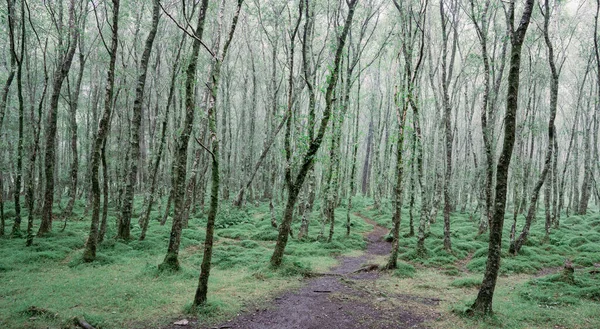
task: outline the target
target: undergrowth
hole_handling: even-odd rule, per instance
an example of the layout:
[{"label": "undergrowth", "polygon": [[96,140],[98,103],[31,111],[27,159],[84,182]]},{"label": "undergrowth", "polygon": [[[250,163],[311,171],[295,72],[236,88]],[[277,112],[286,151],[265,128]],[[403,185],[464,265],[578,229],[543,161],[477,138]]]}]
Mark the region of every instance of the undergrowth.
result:
[{"label": "undergrowth", "polygon": [[[126,242],[114,240],[116,214],[110,209],[108,219],[109,227],[104,240],[98,247],[97,258],[93,263],[83,263],[82,254],[90,223],[84,212],[85,204],[77,200],[73,216],[67,219],[65,231],[61,231],[63,220],[53,222],[53,231],[44,238],[35,238],[33,246],[25,247],[25,239],[0,238],[0,328],[57,327],[71,327],[73,317],[82,316],[96,328],[139,328],[161,326],[189,311],[197,284],[205,236],[206,216],[199,210],[190,216],[188,227],[183,229],[180,248],[181,271],[175,272],[159,271],[157,267],[166,253],[171,226],[171,216],[166,225],[160,227],[161,209],[151,211],[149,228],[144,241],[133,240]],[[269,205],[265,204],[239,209],[222,202],[216,222],[216,233],[212,261],[213,267],[209,281],[209,304],[197,310],[196,316],[206,323],[218,322],[239,312],[249,305],[268,301],[273,294],[298,286],[299,279],[314,271],[324,272],[336,263],[335,256],[362,249],[366,246],[361,233],[370,230],[370,226],[352,214],[352,235],[345,237],[346,212],[341,207],[336,213],[336,233],[331,243],[318,238],[320,227],[318,206],[314,212],[308,237],[302,241],[289,239],[282,266],[274,270],[268,263],[279,231],[271,226]],[[52,317],[31,316],[25,311],[34,306],[56,315]],[[131,233],[134,238],[139,237],[141,231],[134,216]],[[14,211],[7,202],[7,227],[11,228]],[[282,209],[280,204],[274,208],[278,221],[281,217]],[[141,200],[135,199],[136,213],[141,209]],[[295,221],[292,232],[297,233],[300,223]],[[34,233],[40,223],[36,217]]]},{"label": "undergrowth", "polygon": [[[373,208],[371,199],[355,197],[351,213],[352,235],[345,237],[346,209],[342,203],[336,212],[335,235],[330,243],[321,236],[320,208],[317,202],[311,218],[310,234],[301,241],[289,238],[282,267],[274,269],[268,265],[278,232],[271,224],[269,205],[264,203],[237,209],[223,202],[219,209],[209,285],[209,300],[206,306],[191,311],[191,303],[197,283],[205,235],[206,216],[200,209],[191,215],[188,227],[183,229],[180,250],[181,271],[175,272],[161,272],[156,269],[166,252],[171,225],[159,226],[162,210],[152,210],[146,240],[114,241],[116,214],[109,212],[109,229],[93,263],[82,263],[81,256],[89,228],[89,219],[84,215],[84,202],[77,201],[73,216],[67,220],[65,230],[61,231],[63,221],[55,221],[53,232],[43,238],[35,238],[33,247],[25,247],[24,239],[0,238],[0,328],[69,327],[74,316],[81,316],[97,328],[134,328],[159,327],[190,312],[206,324],[218,322],[259,304],[268,302],[275,294],[300,285],[299,279],[313,272],[325,272],[336,263],[336,256],[364,249],[366,244],[362,234],[372,228],[354,213],[372,218],[380,225],[391,229],[392,204],[384,199],[379,209]],[[589,314],[598,309],[600,300],[600,283],[597,265],[600,261],[600,216],[590,215],[563,218],[560,228],[552,230],[549,241],[544,241],[543,218],[537,218],[531,229],[531,236],[517,256],[508,255],[509,224],[504,226],[501,280],[520,279],[509,288],[500,283],[496,300],[497,317],[509,328],[543,327],[544,322],[566,327],[587,328],[580,321],[562,319],[572,312]],[[441,295],[455,291],[454,301],[474,297],[485,267],[488,244],[487,234],[477,235],[478,223],[465,214],[453,213],[451,218],[452,252],[442,249],[443,225],[441,216],[432,224],[425,243],[428,255],[419,257],[415,251],[417,236],[408,236],[409,212],[403,208],[398,268],[389,277],[392,287],[416,281],[415,288]],[[574,284],[563,283],[554,274],[532,279],[533,274],[550,269],[560,270],[566,258],[576,267]],[[56,316],[31,316],[27,311],[32,305]],[[7,227],[11,227],[14,211],[7,202]],[[138,238],[140,231],[134,216],[131,235]],[[276,204],[275,211],[277,220],[281,220],[282,204]],[[298,234],[300,223],[297,218],[292,225],[293,233]],[[142,200],[135,200],[136,212],[140,211]],[[418,224],[418,211],[415,207],[415,232]],[[518,230],[523,224],[523,217],[519,216]],[[436,276],[426,276],[432,270]],[[323,233],[328,234],[328,224]]]}]

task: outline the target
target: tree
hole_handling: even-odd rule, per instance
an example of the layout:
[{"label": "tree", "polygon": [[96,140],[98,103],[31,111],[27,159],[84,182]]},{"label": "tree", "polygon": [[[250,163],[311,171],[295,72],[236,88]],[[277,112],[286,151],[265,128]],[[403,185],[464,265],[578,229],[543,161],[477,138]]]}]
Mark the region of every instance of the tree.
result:
[{"label": "tree", "polygon": [[[327,81],[327,86],[325,94],[325,107],[316,136],[310,140],[309,147],[302,159],[300,168],[297,174],[293,177],[290,163],[292,154],[290,145],[291,123],[291,115],[288,116],[287,127],[285,138],[285,150],[287,163],[286,168],[285,178],[288,195],[283,218],[279,228],[278,236],[275,248],[270,260],[272,267],[278,267],[282,264],[283,255],[290,231],[294,208],[298,198],[299,193],[308,172],[313,164],[314,158],[321,145],[332,111],[333,99],[333,95],[337,82],[339,73],[342,54],[355,10],[357,0],[347,0],[348,8],[348,13],[341,33],[338,37],[333,66]],[[291,106],[288,106],[288,113],[291,112]]]},{"label": "tree", "polygon": [[117,232],[117,239],[130,240],[130,225],[132,213],[132,207],[134,195],[134,189],[138,172],[138,165],[140,158],[140,129],[142,118],[142,110],[148,65],[156,34],[159,20],[160,8],[159,0],[153,0],[152,19],[151,27],[144,45],[144,50],[141,58],[138,78],[136,86],[136,92],[133,109],[133,116],[131,124],[130,150],[131,154],[130,159],[127,185],[126,185],[121,218]]},{"label": "tree", "polygon": [[509,3],[507,24],[509,25],[511,46],[509,73],[507,80],[508,84],[506,103],[506,111],[504,119],[504,134],[503,145],[497,167],[494,209],[490,229],[489,243],[485,274],[476,300],[470,310],[475,313],[487,315],[492,313],[492,301],[500,265],[502,237],[502,233],[506,203],[508,172],[515,140],[515,133],[516,115],[518,108],[518,104],[521,58],[521,51],[534,7],[534,0],[526,0],[521,18],[518,27],[514,30],[515,10],[515,0]]},{"label": "tree", "polygon": [[[44,169],[45,177],[45,186],[42,213],[42,220],[37,235],[42,236],[51,231],[53,217],[52,212],[52,208],[54,201],[55,165],[58,106],[62,85],[70,69],[79,38],[79,29],[76,22],[75,13],[75,0],[70,0],[69,3],[68,15],[69,37],[63,45],[64,40],[59,39],[59,48],[65,47],[58,59],[58,63],[53,80],[53,87],[50,99],[49,109],[47,115],[47,121],[45,131],[45,165]],[[58,34],[62,35],[61,30]]]},{"label": "tree", "polygon": [[[91,190],[92,214],[90,232],[85,245],[85,250],[83,256],[84,262],[91,262],[95,260],[96,256],[96,251],[99,238],[100,195],[99,172],[100,163],[102,159],[104,178],[104,202],[107,203],[107,170],[104,153],[106,142],[110,127],[110,120],[113,103],[114,89],[115,67],[118,45],[118,31],[120,0],[112,0],[112,23],[110,24],[111,34],[111,41],[110,46],[107,50],[110,58],[107,73],[105,94],[104,101],[104,111],[99,123],[94,142],[91,166]],[[103,225],[105,230],[105,222],[103,219]],[[96,6],[94,10],[96,15]]]},{"label": "tree", "polygon": [[[229,50],[237,25],[243,0],[237,0],[237,6],[234,14],[229,32],[221,54],[213,57],[213,65],[208,84],[210,91],[207,110],[208,118],[208,122],[211,145],[210,155],[212,156],[211,188],[210,205],[207,221],[206,234],[204,245],[204,251],[198,287],[194,298],[193,307],[203,305],[207,302],[208,280],[210,272],[214,234],[214,229],[215,221],[218,209],[219,181],[219,141],[217,137],[217,124],[216,120],[217,108],[217,98],[222,64]],[[215,48],[214,54],[218,53],[219,45],[218,41]],[[223,14],[224,13],[220,12],[220,21]],[[220,40],[220,30],[217,37]]]},{"label": "tree", "polygon": [[193,38],[193,44],[186,71],[185,90],[185,116],[181,132],[178,137],[175,149],[175,158],[172,167],[172,188],[174,208],[174,215],[168,247],[166,256],[159,268],[173,270],[179,270],[179,265],[178,256],[181,237],[183,212],[184,192],[187,169],[187,151],[195,114],[195,98],[194,91],[195,87],[196,73],[199,51],[201,47],[205,21],[208,8],[208,0],[202,0],[198,13],[198,19],[196,29],[190,34],[185,30],[188,35]]},{"label": "tree", "polygon": [[[531,224],[535,216],[537,201],[541,187],[546,182],[547,186],[551,187],[552,182],[547,175],[551,171],[553,163],[553,154],[555,146],[555,121],[557,108],[560,68],[556,66],[553,44],[549,36],[549,26],[551,10],[548,0],[544,0],[543,14],[544,16],[544,26],[543,30],[544,38],[548,51],[548,61],[551,75],[550,86],[550,116],[548,124],[548,144],[543,169],[532,193],[525,224],[521,233],[514,243],[510,247],[509,253],[516,255],[526,241],[529,234]],[[545,227],[546,231],[546,237],[549,237],[550,224],[550,218],[547,218]],[[551,202],[546,202],[546,210],[549,211],[548,207]]]}]

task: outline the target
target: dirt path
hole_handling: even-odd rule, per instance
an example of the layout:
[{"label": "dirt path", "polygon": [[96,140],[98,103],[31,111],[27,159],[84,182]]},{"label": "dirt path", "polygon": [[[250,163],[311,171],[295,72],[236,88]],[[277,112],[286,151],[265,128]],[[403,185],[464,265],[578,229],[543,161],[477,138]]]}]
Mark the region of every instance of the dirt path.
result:
[{"label": "dirt path", "polygon": [[[237,329],[292,328],[296,329],[321,328],[423,328],[422,323],[432,319],[434,315],[415,314],[408,309],[404,309],[388,303],[387,298],[377,295],[372,288],[381,274],[377,271],[355,272],[378,256],[389,254],[391,245],[385,242],[384,238],[388,230],[370,219],[360,214],[355,214],[373,226],[373,230],[365,235],[368,242],[367,249],[363,255],[358,257],[341,257],[339,265],[331,269],[331,272],[340,276],[326,276],[308,279],[305,286],[296,291],[288,292],[275,299],[271,308],[243,314],[222,324],[204,328]],[[435,300],[423,299],[418,301],[425,304],[438,303]],[[394,298],[415,300],[416,296],[395,296]]]}]

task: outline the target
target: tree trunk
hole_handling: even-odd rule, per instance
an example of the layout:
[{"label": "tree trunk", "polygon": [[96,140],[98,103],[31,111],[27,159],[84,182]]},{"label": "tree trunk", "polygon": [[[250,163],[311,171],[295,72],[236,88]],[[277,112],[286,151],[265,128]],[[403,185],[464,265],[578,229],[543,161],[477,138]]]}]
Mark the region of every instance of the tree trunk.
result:
[{"label": "tree trunk", "polygon": [[[150,212],[151,212],[154,201],[154,196],[156,189],[157,178],[161,160],[166,140],[166,136],[169,114],[175,91],[175,85],[179,64],[179,60],[185,37],[184,35],[179,45],[173,66],[167,102],[161,126],[161,135],[157,153],[156,154],[150,174],[150,188],[145,198],[144,205],[146,206],[141,215],[139,221],[142,231],[139,238],[140,241],[144,240],[148,228]],[[170,208],[170,201],[169,199],[167,209]],[[161,219],[161,225],[165,224]]]},{"label": "tree trunk", "polygon": [[140,71],[136,86],[136,94],[133,107],[133,118],[131,124],[130,151],[131,153],[129,161],[129,171],[127,177],[127,184],[125,188],[125,193],[120,224],[117,230],[117,239],[130,240],[130,225],[133,209],[134,189],[138,172],[138,164],[140,161],[140,130],[142,115],[142,110],[148,65],[158,25],[160,10],[160,4],[159,0],[153,0],[152,23],[151,28],[146,40],[140,64]]},{"label": "tree trunk", "polygon": [[495,204],[490,229],[488,256],[484,277],[476,300],[471,307],[471,312],[487,315],[492,313],[492,301],[500,265],[501,253],[502,233],[506,203],[508,172],[515,140],[515,128],[518,105],[519,83],[519,75],[521,60],[521,50],[534,6],[534,0],[526,0],[518,28],[514,31],[515,2],[510,2],[508,13],[508,23],[511,33],[511,49],[506,108],[504,123],[504,136],[503,145],[497,167],[495,194]]},{"label": "tree trunk", "polygon": [[[107,75],[106,89],[104,103],[104,111],[98,127],[94,143],[91,166],[91,177],[92,217],[90,231],[83,256],[84,262],[91,262],[95,260],[98,241],[98,230],[100,215],[100,187],[98,174],[101,160],[101,153],[110,129],[110,121],[113,102],[115,67],[118,44],[118,29],[120,0],[112,0],[113,8],[112,7],[111,44],[109,51],[110,60]],[[104,167],[105,173],[108,168]],[[105,197],[107,192],[105,191]]]},{"label": "tree trunk", "polygon": [[[221,71],[221,67],[226,56],[236,28],[243,0],[238,0],[236,9],[225,45],[220,56],[213,58],[213,66],[209,83],[210,95],[207,108],[208,119],[209,137],[211,144],[212,167],[211,172],[211,187],[210,206],[207,221],[206,232],[206,236],[204,244],[204,251],[198,285],[194,299],[193,306],[195,308],[206,303],[207,299],[208,283],[210,272],[214,235],[214,226],[218,208],[219,183],[219,144],[217,126],[217,100]],[[220,39],[221,22],[219,22],[219,29],[216,40]],[[218,40],[215,49],[218,54],[219,44]],[[221,10],[219,21],[221,21],[223,13]]]},{"label": "tree trunk", "polygon": [[[286,167],[286,184],[288,192],[288,197],[282,222],[279,228],[279,232],[278,237],[274,251],[271,257],[270,262],[273,267],[278,267],[282,264],[283,255],[287,242],[293,216],[293,212],[298,196],[300,190],[309,171],[313,164],[314,158],[321,145],[332,111],[333,99],[333,95],[337,82],[340,68],[340,64],[343,50],[355,10],[356,0],[347,1],[349,9],[342,32],[338,38],[333,67],[327,85],[325,96],[325,107],[319,128],[315,138],[310,141],[308,149],[302,160],[299,172],[293,179],[290,166],[291,158],[290,136],[291,130],[291,115],[288,119],[285,143],[286,157],[288,164]],[[291,112],[291,106],[288,106],[288,113]]]},{"label": "tree trunk", "polygon": [[46,146],[45,147],[45,169],[44,167],[46,181],[42,212],[42,220],[37,235],[41,236],[51,231],[52,227],[52,208],[54,200],[55,157],[58,108],[58,104],[62,85],[70,69],[76,48],[79,35],[79,29],[76,25],[75,18],[75,0],[70,0],[69,9],[69,26],[70,36],[69,47],[61,56],[59,60],[59,64],[54,74],[53,88],[50,100],[49,110],[47,114],[47,123],[45,131]]},{"label": "tree trunk", "polygon": [[203,35],[206,12],[208,8],[208,0],[202,0],[200,9],[198,15],[198,21],[196,29],[194,32],[194,40],[190,57],[186,73],[185,90],[185,117],[182,129],[177,141],[175,149],[175,157],[172,168],[172,194],[174,206],[174,215],[173,220],[167,253],[163,262],[159,267],[160,269],[171,270],[179,270],[178,254],[182,228],[183,205],[187,168],[187,151],[195,114],[195,99],[194,94],[195,88],[196,72],[198,61],[198,56]]},{"label": "tree trunk", "polygon": [[81,86],[85,65],[85,58],[83,54],[83,38],[80,36],[79,53],[79,69],[77,79],[75,85],[75,89],[69,99],[70,121],[69,121],[71,132],[71,143],[72,159],[70,172],[71,184],[69,190],[69,201],[63,213],[63,217],[71,217],[77,194],[78,175],[79,165],[79,160],[77,142],[78,138],[77,125],[77,119],[76,119]]}]

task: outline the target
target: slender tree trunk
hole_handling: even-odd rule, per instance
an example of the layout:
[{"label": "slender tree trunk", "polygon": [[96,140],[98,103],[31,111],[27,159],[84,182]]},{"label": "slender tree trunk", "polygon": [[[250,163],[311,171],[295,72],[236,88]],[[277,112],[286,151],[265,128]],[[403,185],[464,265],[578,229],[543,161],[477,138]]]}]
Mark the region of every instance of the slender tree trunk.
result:
[{"label": "slender tree trunk", "polygon": [[[46,48],[44,48],[43,58],[44,76],[44,82],[41,96],[37,108],[37,118],[34,127],[34,138],[33,145],[29,160],[28,176],[26,196],[26,200],[28,209],[28,214],[27,237],[26,246],[31,246],[33,243],[34,234],[33,233],[34,211],[34,187],[35,183],[34,180],[36,159],[39,149],[39,143],[41,132],[41,128],[42,112],[47,92],[48,82],[49,79],[47,71],[46,60]],[[32,108],[31,118],[33,123],[34,120],[33,105]],[[0,190],[2,192],[2,187],[0,183]],[[0,192],[0,198],[2,193]]]},{"label": "slender tree trunk", "polygon": [[477,298],[471,308],[471,312],[488,315],[492,313],[492,301],[500,265],[502,236],[506,203],[508,172],[515,140],[515,128],[518,105],[519,83],[519,75],[521,60],[521,50],[534,6],[534,0],[526,0],[518,28],[514,31],[515,2],[510,2],[508,12],[508,23],[511,33],[511,49],[506,108],[504,123],[504,136],[503,145],[497,167],[495,194],[495,204],[490,229],[488,256],[484,277]]},{"label": "slender tree trunk", "polygon": [[[282,264],[284,250],[287,243],[290,228],[293,217],[293,212],[300,190],[309,171],[313,164],[314,158],[321,145],[324,134],[331,116],[333,101],[333,95],[338,79],[342,54],[355,10],[356,0],[351,0],[347,2],[349,9],[342,32],[338,38],[333,67],[327,85],[325,96],[325,107],[319,128],[315,138],[310,141],[308,149],[302,160],[298,174],[293,179],[290,166],[291,154],[290,138],[291,128],[291,122],[288,121],[285,141],[286,157],[288,164],[286,167],[286,184],[288,192],[288,196],[283,219],[279,229],[278,237],[274,251],[271,257],[270,262],[273,267],[278,267]],[[291,106],[289,106],[287,111],[291,111]],[[290,116],[287,120],[292,120]]]},{"label": "slender tree trunk", "polygon": [[79,29],[76,25],[75,18],[75,0],[70,0],[69,9],[69,27],[70,35],[69,48],[61,56],[59,60],[59,64],[54,74],[53,88],[50,100],[49,110],[47,114],[47,123],[45,131],[46,146],[45,147],[45,169],[44,167],[46,181],[44,195],[42,213],[42,220],[37,235],[41,236],[51,231],[52,227],[52,208],[54,201],[54,189],[56,146],[57,118],[58,114],[58,105],[62,84],[70,69],[76,48],[79,35]]},{"label": "slender tree trunk", "polygon": [[[404,169],[403,158],[404,128],[408,106],[408,101],[404,101],[402,105],[402,109],[398,108],[397,110],[398,114],[398,123],[399,127],[398,134],[398,139],[396,153],[397,160],[396,163],[396,182],[394,194],[394,212],[392,220],[393,224],[392,232],[393,236],[391,253],[386,266],[387,269],[395,269],[397,266],[397,261],[399,250],[399,240],[400,236],[399,233],[400,229],[402,204],[403,176]],[[396,106],[401,107],[398,103],[398,95],[396,95]]]},{"label": "slender tree trunk", "polygon": [[[197,290],[194,299],[193,306],[194,308],[205,304],[207,300],[208,282],[210,272],[214,234],[214,226],[218,208],[218,199],[220,183],[219,170],[219,144],[217,126],[217,98],[221,74],[221,68],[233,38],[237,24],[243,0],[238,0],[235,14],[234,15],[229,33],[220,57],[214,57],[212,70],[209,85],[210,93],[207,112],[208,116],[209,139],[211,142],[211,154],[212,158],[210,207],[207,219],[206,234],[203,257]],[[219,30],[216,38],[220,39],[221,22],[219,22]],[[215,53],[218,53],[219,45],[219,41],[217,44]],[[218,20],[221,21],[223,13],[222,11]]]},{"label": "slender tree trunk", "polygon": [[163,262],[158,268],[169,270],[179,270],[179,265],[178,256],[181,237],[184,195],[187,169],[187,154],[189,139],[191,134],[195,113],[195,99],[194,94],[195,88],[196,72],[198,61],[198,56],[204,31],[204,26],[206,14],[208,7],[208,0],[202,0],[200,9],[198,15],[198,21],[196,29],[194,32],[194,40],[190,57],[186,73],[185,90],[185,117],[182,129],[177,141],[175,149],[175,157],[172,168],[172,195],[174,206],[174,215],[173,220],[167,253]]},{"label": "slender tree trunk", "polygon": [[[100,198],[99,167],[101,163],[101,154],[105,144],[110,128],[110,121],[113,102],[115,67],[118,44],[118,31],[120,0],[112,0],[112,4],[111,45],[109,49],[110,62],[107,72],[107,78],[104,105],[104,111],[98,127],[94,143],[91,166],[91,181],[92,185],[91,189],[92,205],[92,218],[89,236],[85,246],[83,257],[84,262],[91,262],[95,260],[98,241],[98,230],[100,215]],[[105,165],[103,169],[105,173],[107,169]],[[105,197],[107,192],[105,187]],[[105,186],[107,184],[105,179]]]},{"label": "slender tree trunk", "polygon": [[85,65],[85,58],[83,54],[83,44],[82,37],[80,37],[79,52],[79,69],[75,85],[75,89],[69,99],[70,121],[69,121],[71,132],[71,143],[72,159],[70,173],[71,184],[69,190],[69,201],[63,213],[64,218],[72,215],[74,205],[77,195],[78,174],[79,168],[79,160],[77,143],[78,139],[77,122],[77,112],[80,92]]},{"label": "slender tree trunk", "polygon": [[[184,35],[179,45],[173,66],[167,102],[161,126],[161,135],[157,153],[154,160],[150,175],[150,188],[147,194],[144,204],[146,206],[140,217],[139,223],[142,228],[142,231],[139,238],[140,241],[145,239],[148,226],[150,213],[154,202],[154,196],[156,188],[158,172],[166,140],[166,134],[168,123],[169,114],[175,91],[175,85],[179,64],[179,60],[185,37]],[[170,208],[171,198],[169,197],[166,214]],[[161,225],[164,225],[166,221],[166,216],[164,221],[161,220]]]},{"label": "slender tree trunk", "polygon": [[[15,218],[11,236],[20,236],[21,216],[21,212],[20,195],[22,186],[23,140],[23,131],[24,109],[23,91],[22,72],[23,62],[26,42],[25,35],[25,17],[24,2],[21,1],[20,11],[21,21],[21,40],[19,54],[16,54],[16,50],[14,48],[14,41],[11,40],[11,50],[17,60],[17,86],[18,108],[18,134],[16,170],[14,200]],[[11,31],[11,38],[14,38],[14,31]]]},{"label": "slender tree trunk", "polygon": [[134,189],[138,172],[138,164],[140,161],[140,133],[142,110],[148,65],[155,37],[157,32],[160,10],[160,4],[159,0],[153,0],[152,21],[151,28],[146,40],[140,64],[140,71],[136,86],[136,94],[133,107],[133,118],[131,124],[130,151],[129,168],[125,190],[120,224],[117,230],[117,239],[130,240],[130,226],[133,209]]}]

